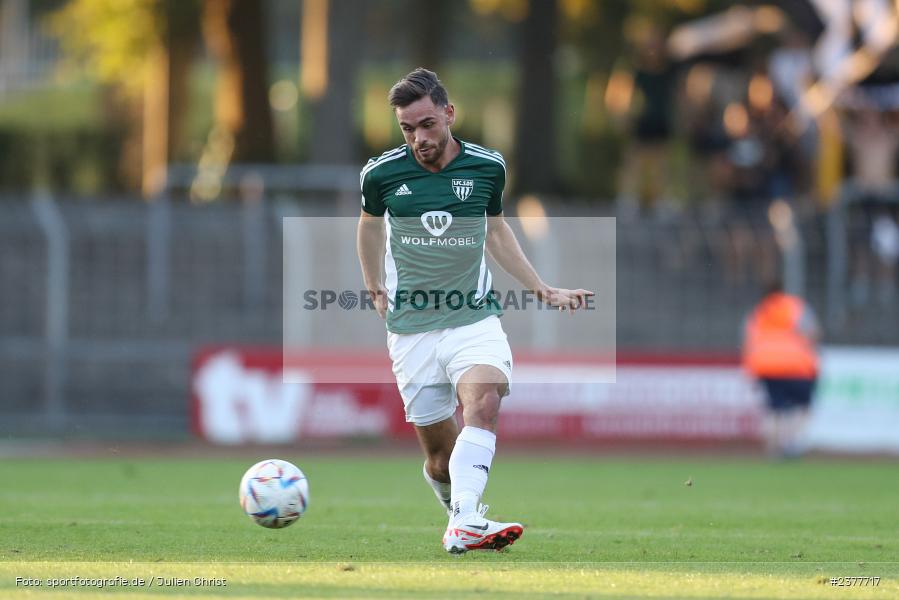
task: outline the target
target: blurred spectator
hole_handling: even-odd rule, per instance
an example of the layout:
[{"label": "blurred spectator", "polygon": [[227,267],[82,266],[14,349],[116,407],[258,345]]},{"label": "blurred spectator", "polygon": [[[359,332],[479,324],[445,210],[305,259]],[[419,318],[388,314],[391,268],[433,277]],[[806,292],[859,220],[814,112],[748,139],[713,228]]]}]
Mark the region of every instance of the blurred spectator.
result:
[{"label": "blurred spectator", "polygon": [[756,285],[773,279],[778,263],[777,246],[769,217],[772,201],[783,201],[793,204],[806,183],[807,162],[798,148],[799,142],[794,129],[787,125],[788,111],[783,101],[775,95],[772,83],[765,73],[759,71],[749,78],[745,102],[731,102],[724,111],[724,126],[730,141],[726,156],[730,166],[729,197],[731,201],[727,211],[728,244],[725,255],[728,261],[727,280],[735,286],[751,282]]},{"label": "blurred spectator", "polygon": [[[704,220],[723,220],[724,226],[719,245],[727,281],[732,285],[759,284],[772,278],[778,263],[777,245],[768,218],[769,207],[774,199],[794,203],[807,190],[814,143],[814,129],[792,125],[791,105],[797,102],[811,75],[809,43],[804,34],[789,27],[783,27],[783,46],[769,54],[761,48],[751,48],[749,38],[740,43],[715,40],[714,27],[726,22],[737,28],[739,12],[728,11],[717,20],[701,19],[705,37],[697,34],[697,44],[707,37],[706,44],[722,46],[731,53],[719,55],[714,61],[708,58],[691,66],[684,80],[684,92],[680,98],[692,156],[691,197],[699,198]],[[692,30],[680,28],[680,37],[687,39]],[[744,65],[748,59],[756,68],[747,71]],[[673,35],[668,45],[675,51],[677,46]]]},{"label": "blurred spectator", "polygon": [[810,406],[818,372],[818,359],[816,345],[820,337],[820,330],[812,310],[801,298],[784,293],[781,281],[777,280],[770,284],[765,296],[748,317],[744,329],[743,366],[764,388],[768,410],[763,428],[767,453],[772,456],[793,457],[801,453],[801,435],[808,418]]},{"label": "blurred spectator", "polygon": [[625,161],[622,169],[619,190],[619,200],[626,214],[635,210],[645,214],[658,208],[659,201],[670,201],[670,160],[668,143],[672,133],[672,110],[674,76],[666,55],[665,38],[661,31],[653,24],[646,22],[634,34],[636,50],[635,67],[633,75],[634,98],[630,140],[630,145],[625,152]]},{"label": "blurred spectator", "polygon": [[770,83],[773,101],[769,113],[767,130],[786,142],[787,159],[794,161],[794,175],[800,191],[806,191],[810,181],[811,165],[818,141],[817,130],[814,123],[804,111],[800,110],[801,98],[813,83],[815,78],[812,56],[813,46],[808,34],[799,28],[788,25],[780,33],[781,45],[772,51],[768,59],[767,73]]},{"label": "blurred spectator", "polygon": [[875,108],[868,108],[849,113],[846,122],[846,138],[850,152],[854,179],[864,195],[873,200],[887,200],[886,196],[896,177],[896,158],[899,145],[899,130],[896,126],[895,119]]},{"label": "blurred spectator", "polygon": [[766,176],[764,194],[769,200],[778,199],[787,199],[792,200],[806,191],[808,185],[809,159],[803,150],[801,141],[796,134],[796,129],[790,126],[788,106],[778,97],[774,96],[764,111],[758,116],[764,154],[764,169]]},{"label": "blurred spectator", "polygon": [[716,84],[721,78],[717,66],[710,62],[700,62],[691,66],[683,80],[683,86],[679,101],[679,115],[681,115],[690,156],[688,186],[690,199],[698,205],[705,219],[715,221],[720,218],[721,209],[729,193],[729,183],[731,176],[730,164],[727,158],[729,140],[725,131],[720,104],[715,90]]},{"label": "blurred spectator", "polygon": [[811,44],[806,34],[796,28],[788,27],[781,33],[782,45],[772,52],[768,62],[768,72],[776,94],[782,99],[788,109],[793,110],[798,106],[802,95],[814,79]]},{"label": "blurred spectator", "polygon": [[899,200],[896,196],[896,162],[899,149],[899,129],[890,114],[872,107],[845,112],[844,133],[849,155],[857,197],[849,207],[852,301],[857,308],[866,305],[870,299],[873,282],[877,287],[879,301],[889,303],[895,296],[896,260],[896,222],[892,213]]}]

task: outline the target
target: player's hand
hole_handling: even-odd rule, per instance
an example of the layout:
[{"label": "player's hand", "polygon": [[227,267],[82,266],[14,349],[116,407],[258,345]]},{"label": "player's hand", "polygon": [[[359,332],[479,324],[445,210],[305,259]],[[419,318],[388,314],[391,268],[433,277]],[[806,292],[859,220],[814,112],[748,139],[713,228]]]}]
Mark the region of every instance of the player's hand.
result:
[{"label": "player's hand", "polygon": [[383,285],[378,284],[374,289],[369,289],[368,292],[373,302],[375,308],[379,316],[383,319],[385,319],[388,306],[387,297],[387,291]]},{"label": "player's hand", "polygon": [[575,310],[582,308],[586,310],[588,306],[587,297],[594,296],[594,292],[583,289],[578,289],[556,288],[548,286],[542,290],[538,291],[538,298],[543,302],[562,311],[568,310],[569,314],[573,314]]}]

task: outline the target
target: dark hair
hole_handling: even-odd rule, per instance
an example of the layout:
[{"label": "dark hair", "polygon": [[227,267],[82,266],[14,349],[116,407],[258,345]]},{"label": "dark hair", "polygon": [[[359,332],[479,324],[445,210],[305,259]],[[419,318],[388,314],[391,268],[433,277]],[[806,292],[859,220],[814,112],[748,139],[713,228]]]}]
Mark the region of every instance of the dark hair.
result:
[{"label": "dark hair", "polygon": [[434,72],[421,67],[419,67],[408,74],[396,83],[391,89],[388,95],[390,105],[394,108],[405,107],[422,98],[428,96],[436,106],[447,106],[449,102],[447,92],[442,83]]}]

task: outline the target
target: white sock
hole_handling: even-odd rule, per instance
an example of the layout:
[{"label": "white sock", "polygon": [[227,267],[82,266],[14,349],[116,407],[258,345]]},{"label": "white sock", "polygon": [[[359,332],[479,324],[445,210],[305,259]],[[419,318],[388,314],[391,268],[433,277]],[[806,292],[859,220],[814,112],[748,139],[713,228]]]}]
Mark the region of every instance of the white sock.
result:
[{"label": "white sock", "polygon": [[489,471],[495,451],[496,435],[490,431],[466,425],[458,436],[449,461],[449,469],[451,481],[451,499],[454,517],[471,514],[477,511],[479,502],[487,483]]},{"label": "white sock", "polygon": [[437,481],[430,476],[427,470],[427,463],[424,463],[423,468],[423,475],[425,480],[434,491],[438,499],[445,508],[449,509],[451,505],[451,484]]}]

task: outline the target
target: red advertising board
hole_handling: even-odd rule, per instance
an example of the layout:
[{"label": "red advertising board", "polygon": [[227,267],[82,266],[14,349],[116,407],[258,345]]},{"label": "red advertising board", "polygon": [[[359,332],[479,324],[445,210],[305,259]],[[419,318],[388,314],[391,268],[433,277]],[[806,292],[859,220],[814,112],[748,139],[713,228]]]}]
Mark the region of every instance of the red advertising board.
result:
[{"label": "red advertising board", "polygon": [[[746,441],[758,438],[762,405],[757,390],[738,368],[735,359],[718,357],[688,357],[618,356],[615,383],[588,383],[582,374],[591,367],[590,357],[545,357],[517,354],[511,395],[503,401],[500,432],[504,439],[575,441],[633,440],[701,441],[708,440]],[[384,375],[364,381],[391,381],[390,364],[385,352],[292,353],[285,357],[280,348],[218,347],[200,350],[193,363],[193,426],[198,435],[217,444],[288,443],[299,439],[369,437],[412,438],[415,434],[405,421],[401,400],[394,383],[360,383],[359,369]],[[289,370],[291,384],[283,383],[285,370]],[[598,359],[591,363],[603,369]]]}]

